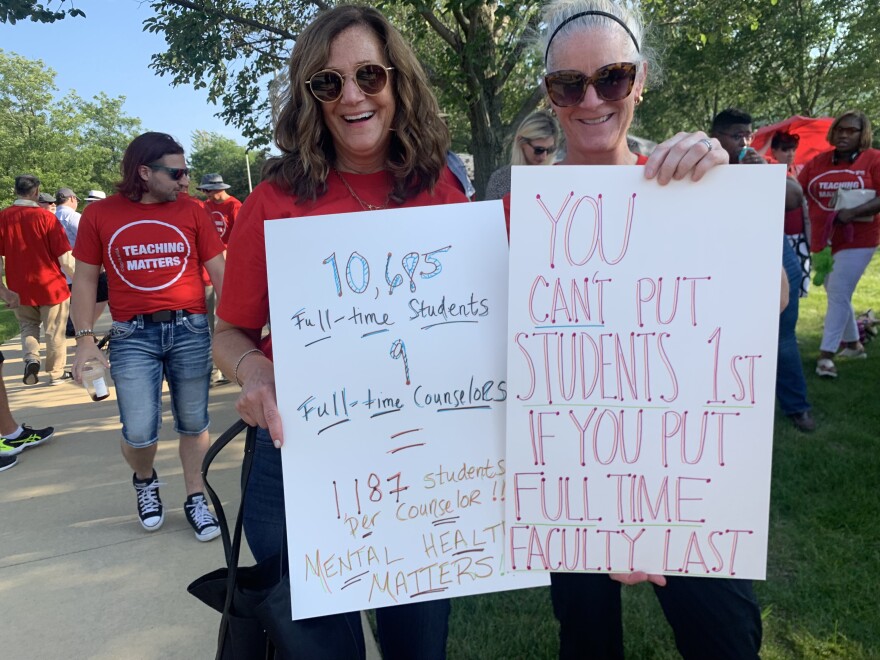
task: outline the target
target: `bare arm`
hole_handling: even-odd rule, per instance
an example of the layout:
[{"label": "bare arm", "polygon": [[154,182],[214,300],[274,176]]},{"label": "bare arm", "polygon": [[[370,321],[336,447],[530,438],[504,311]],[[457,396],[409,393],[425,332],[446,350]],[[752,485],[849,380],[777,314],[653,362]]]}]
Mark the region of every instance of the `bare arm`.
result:
[{"label": "bare arm", "polygon": [[[71,302],[71,315],[76,331],[91,330],[97,289],[98,276],[100,272],[100,266],[87,263],[80,261],[73,278]],[[76,349],[73,363],[72,372],[74,379],[77,383],[81,382],[81,368],[89,359],[98,359],[105,367],[109,367],[109,363],[103,353],[97,347],[93,336],[84,336],[76,338]]]},{"label": "bare arm", "polygon": [[[19,296],[16,292],[12,291],[6,287],[4,279],[0,276],[0,296],[7,304],[10,309],[16,309],[20,304],[20,300]],[[3,257],[0,257],[0,275],[5,275],[5,261]]]},{"label": "bare arm", "polygon": [[215,361],[223,373],[232,380],[237,380],[243,389],[236,403],[236,408],[243,420],[249,424],[267,428],[276,447],[283,445],[283,432],[277,404],[273,363],[260,352],[255,351],[260,338],[260,330],[246,329],[235,326],[218,317],[214,332],[213,355]]},{"label": "bare arm", "polygon": [[225,269],[225,252],[224,252],[204,263],[204,265],[208,273],[215,291],[217,301],[219,301],[221,295]]},{"label": "bare arm", "polygon": [[72,256],[72,251],[68,251],[58,257],[59,266],[64,274],[68,277],[72,279],[74,275],[75,267],[75,262]]},{"label": "bare arm", "polygon": [[649,158],[645,166],[645,176],[649,179],[656,177],[659,184],[664,185],[673,179],[680,180],[690,174],[692,181],[699,181],[712,167],[729,163],[729,157],[716,138],[709,138],[704,132],[687,133],[682,132],[658,145]]},{"label": "bare arm", "polygon": [[803,206],[803,202],[804,198],[803,191],[797,180],[791,177],[786,177],[785,211],[789,211],[804,207]]},{"label": "bare arm", "polygon": [[873,216],[880,213],[880,197],[877,197],[857,207],[839,210],[837,213],[837,220],[842,223],[849,223],[855,218]]}]

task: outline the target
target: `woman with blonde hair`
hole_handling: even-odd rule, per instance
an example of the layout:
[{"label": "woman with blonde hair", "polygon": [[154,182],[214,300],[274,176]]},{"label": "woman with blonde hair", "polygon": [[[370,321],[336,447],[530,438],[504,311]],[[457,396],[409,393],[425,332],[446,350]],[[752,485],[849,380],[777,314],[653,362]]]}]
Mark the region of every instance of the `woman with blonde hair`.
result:
[{"label": "woman with blonde hair", "polygon": [[493,172],[487,184],[485,199],[500,199],[510,192],[511,178],[511,165],[548,165],[554,162],[553,156],[558,149],[559,143],[559,130],[557,122],[549,111],[537,111],[528,116],[519,126],[512,141],[510,165],[504,166]]},{"label": "woman with blonde hair", "polygon": [[[653,63],[650,50],[646,47],[644,25],[635,4],[603,0],[553,0],[543,16],[546,30],[542,51],[546,64],[545,88],[565,138],[566,156],[556,167],[572,165],[644,165],[645,175],[661,184],[686,177],[698,181],[710,168],[727,163],[730,158],[719,142],[701,133],[679,133],[657,147],[648,158],[632,152],[626,139]],[[551,574],[551,596],[554,613],[560,624],[560,658],[624,658],[621,585],[649,581],[673,630],[677,647],[683,658],[757,658],[761,642],[761,618],[750,580],[653,575],[637,572],[611,575],[555,572]]]}]

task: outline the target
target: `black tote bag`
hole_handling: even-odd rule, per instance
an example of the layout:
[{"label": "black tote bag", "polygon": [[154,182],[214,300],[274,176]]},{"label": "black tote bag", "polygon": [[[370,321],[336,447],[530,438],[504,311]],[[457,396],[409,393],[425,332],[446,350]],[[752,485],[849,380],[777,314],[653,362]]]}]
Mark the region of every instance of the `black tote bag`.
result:
[{"label": "black tote bag", "polygon": [[[322,659],[331,660],[361,660],[366,656],[359,612],[292,621],[289,579],[285,552],[265,560],[252,567],[238,568],[240,553],[245,496],[256,445],[256,427],[249,427],[239,419],[210,447],[203,462],[202,472],[206,490],[213,504],[220,526],[227,566],[202,576],[188,586],[188,592],[222,615],[218,636],[216,660]],[[247,427],[241,482],[241,500],[232,539],[221,501],[207,480],[209,467],[220,451]]]}]

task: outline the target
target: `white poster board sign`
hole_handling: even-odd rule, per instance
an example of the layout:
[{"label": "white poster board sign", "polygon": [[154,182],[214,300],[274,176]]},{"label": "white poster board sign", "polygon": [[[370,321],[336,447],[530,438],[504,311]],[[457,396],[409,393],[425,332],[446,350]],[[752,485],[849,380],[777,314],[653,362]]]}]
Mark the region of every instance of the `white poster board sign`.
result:
[{"label": "white poster board sign", "polygon": [[519,571],[622,572],[637,570],[663,574],[764,579],[766,559],[781,268],[784,170],[782,166],[717,167],[701,182],[682,181],[663,186],[644,179],[643,167],[514,167],[511,229],[507,433],[507,550],[511,568]]},{"label": "white poster board sign", "polygon": [[505,335],[507,316],[507,245],[500,202],[489,202],[346,214],[266,222],[265,227],[276,385],[285,438],[282,453],[294,619],[544,584],[547,576],[513,574],[506,566],[503,517],[507,486],[504,457]]}]

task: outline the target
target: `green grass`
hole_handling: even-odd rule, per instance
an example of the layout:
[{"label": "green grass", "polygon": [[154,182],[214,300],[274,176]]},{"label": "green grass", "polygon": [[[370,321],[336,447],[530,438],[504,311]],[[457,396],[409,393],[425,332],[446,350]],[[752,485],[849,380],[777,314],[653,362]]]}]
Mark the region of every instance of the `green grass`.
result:
[{"label": "green grass", "polygon": [[13,311],[6,306],[5,303],[0,303],[0,342],[4,342],[19,333],[19,325],[16,317]]},{"label": "green grass", "polygon": [[[802,299],[798,332],[810,399],[818,425],[816,433],[805,435],[794,430],[787,419],[778,414],[775,427],[768,569],[768,581],[755,584],[764,618],[763,658],[770,660],[835,658],[856,659],[880,658],[880,479],[880,407],[877,400],[880,382],[880,337],[867,347],[871,357],[866,361],[837,360],[838,380],[821,380],[814,375],[826,302],[824,289],[814,287],[806,299]],[[558,650],[557,631],[547,589],[533,589],[453,600],[448,651],[450,659],[555,658]],[[624,589],[626,648],[628,658],[678,658],[670,630],[649,587]],[[854,307],[860,312],[870,308],[880,311],[880,255],[876,256],[854,295]]]}]

